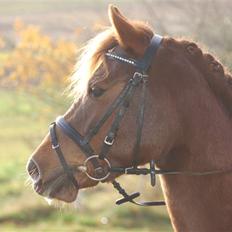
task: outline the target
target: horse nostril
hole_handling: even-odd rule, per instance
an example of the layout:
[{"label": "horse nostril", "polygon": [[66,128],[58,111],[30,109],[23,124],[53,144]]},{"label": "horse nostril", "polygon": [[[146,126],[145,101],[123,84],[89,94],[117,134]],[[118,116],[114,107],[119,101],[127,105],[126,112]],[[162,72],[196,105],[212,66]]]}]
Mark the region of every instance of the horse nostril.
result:
[{"label": "horse nostril", "polygon": [[35,161],[32,160],[34,159],[30,159],[30,161],[29,161],[27,166],[27,170],[29,174],[34,181],[38,180],[40,178],[40,174],[39,169]]}]

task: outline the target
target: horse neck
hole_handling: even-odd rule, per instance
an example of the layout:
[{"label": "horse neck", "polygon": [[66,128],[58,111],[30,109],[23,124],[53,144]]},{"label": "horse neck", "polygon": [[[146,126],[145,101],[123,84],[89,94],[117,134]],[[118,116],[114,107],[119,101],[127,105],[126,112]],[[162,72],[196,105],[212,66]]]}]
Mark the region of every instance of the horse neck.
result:
[{"label": "horse neck", "polygon": [[[222,170],[232,168],[232,137],[231,120],[228,115],[206,84],[196,89],[197,93],[194,97],[189,95],[182,99],[181,104],[182,109],[187,108],[183,112],[182,122],[185,129],[183,144],[172,149],[168,155],[166,161],[159,168],[175,170],[197,171]],[[232,227],[232,222],[229,215],[232,215],[232,188],[228,187],[232,185],[232,174],[222,174],[196,177],[179,175],[177,176],[162,176],[161,179],[162,186],[168,206],[168,210],[174,227],[176,231],[201,232],[225,231],[230,231]]]}]

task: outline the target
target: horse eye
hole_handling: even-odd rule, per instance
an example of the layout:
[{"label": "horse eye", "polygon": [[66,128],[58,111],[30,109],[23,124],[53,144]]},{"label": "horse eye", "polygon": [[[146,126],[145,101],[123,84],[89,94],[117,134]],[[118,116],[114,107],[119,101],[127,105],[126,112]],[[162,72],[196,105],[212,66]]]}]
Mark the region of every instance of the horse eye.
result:
[{"label": "horse eye", "polygon": [[90,90],[90,94],[94,97],[100,97],[102,95],[104,95],[102,94],[106,91],[105,90],[99,87],[94,86],[96,87],[91,87]]}]

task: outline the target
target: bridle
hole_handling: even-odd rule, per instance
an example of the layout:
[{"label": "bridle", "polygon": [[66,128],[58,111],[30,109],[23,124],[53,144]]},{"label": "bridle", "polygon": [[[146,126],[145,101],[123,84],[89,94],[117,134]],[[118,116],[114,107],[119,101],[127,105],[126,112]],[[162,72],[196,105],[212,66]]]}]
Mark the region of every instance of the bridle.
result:
[{"label": "bridle", "polygon": [[[79,185],[73,174],[73,168],[66,162],[57,137],[56,130],[56,126],[60,128],[62,132],[75,142],[86,157],[82,170],[91,180],[103,182],[107,180],[111,173],[138,175],[150,175],[151,185],[155,187],[156,181],[156,175],[176,175],[180,174],[184,175],[199,176],[223,173],[229,172],[232,170],[221,170],[201,172],[191,172],[179,171],[161,170],[155,168],[155,160],[150,160],[150,168],[138,168],[139,161],[140,145],[141,141],[144,118],[145,105],[148,71],[162,41],[162,37],[156,34],[151,40],[150,44],[146,50],[144,56],[140,59],[134,59],[123,56],[123,57],[113,53],[112,51],[109,51],[105,54],[108,58],[134,66],[136,70],[133,75],[124,88],[93,128],[88,131],[86,135],[82,135],[65,120],[64,117],[60,116],[50,126],[50,133],[52,148],[56,153],[65,172],[68,178],[77,189],[79,189]],[[121,122],[129,106],[131,100],[135,91],[140,85],[141,87],[140,100],[137,115],[137,123],[136,138],[133,150],[133,163],[128,167],[113,167],[107,157],[108,154],[115,141]],[[114,187],[123,197],[115,202],[118,205],[128,202],[141,206],[156,206],[165,205],[165,201],[139,202],[133,200],[141,195],[139,192],[128,194],[115,179],[111,182]],[[91,139],[95,136],[103,125],[115,111],[115,116],[113,121],[102,144],[100,152],[97,156],[90,144]],[[93,169],[92,173],[88,170],[89,163],[92,165]]]}]

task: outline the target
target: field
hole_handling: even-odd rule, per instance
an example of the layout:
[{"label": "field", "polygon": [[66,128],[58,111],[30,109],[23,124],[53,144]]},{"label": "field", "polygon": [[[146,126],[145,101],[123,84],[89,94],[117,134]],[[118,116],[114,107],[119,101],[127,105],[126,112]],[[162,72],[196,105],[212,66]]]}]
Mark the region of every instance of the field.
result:
[{"label": "field", "polygon": [[[90,231],[97,232],[104,231],[121,232],[126,231],[153,232],[171,232],[172,230],[169,218],[165,207],[149,208],[138,207],[131,205],[117,206],[113,203],[119,196],[110,185],[105,184],[79,193],[78,201],[71,205],[53,204],[49,206],[45,200],[33,192],[31,186],[26,183],[27,175],[25,169],[28,158],[47,132],[49,123],[53,121],[57,115],[64,113],[72,100],[61,94],[67,83],[65,78],[70,74],[75,63],[74,52],[69,51],[73,44],[78,48],[109,24],[107,16],[107,8],[109,3],[116,4],[126,16],[133,19],[147,20],[157,33],[164,35],[189,38],[217,55],[221,61],[231,69],[232,65],[232,55],[231,34],[232,19],[231,10],[232,4],[231,0],[204,0],[200,1],[190,0],[90,0],[36,0],[0,0],[0,156],[0,231],[44,231]],[[124,177],[120,179],[124,187],[128,186],[129,192],[136,191],[143,189],[142,194],[147,200],[162,199],[162,193],[159,185],[155,190],[148,185],[149,181],[146,177]],[[41,77],[39,72],[31,76],[44,63],[48,64],[44,73],[46,75],[45,82],[39,85],[30,86],[31,81]],[[2,85],[2,80],[7,79],[9,72],[20,67],[26,67],[27,73],[14,76],[9,83]],[[31,45],[36,45],[40,50],[30,51],[31,47],[27,40],[30,36],[34,38]],[[51,55],[45,56],[38,62],[38,54],[52,50]],[[10,65],[6,72],[1,72],[1,68],[8,62]],[[58,52],[65,62],[59,62],[54,55]],[[13,83],[22,78],[26,80],[16,87]],[[42,47],[42,41],[51,41],[47,47]],[[24,28],[19,30],[20,22],[24,24]],[[22,38],[26,38],[23,44],[19,44]],[[4,39],[5,47],[1,44]],[[23,45],[24,50],[19,48]],[[29,59],[25,58],[29,54]]]}]

